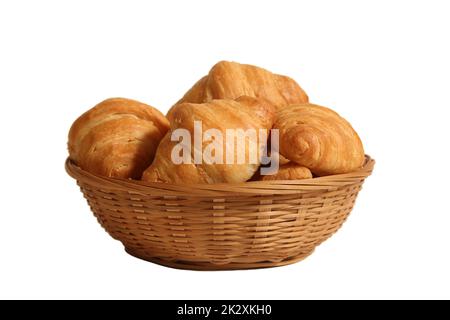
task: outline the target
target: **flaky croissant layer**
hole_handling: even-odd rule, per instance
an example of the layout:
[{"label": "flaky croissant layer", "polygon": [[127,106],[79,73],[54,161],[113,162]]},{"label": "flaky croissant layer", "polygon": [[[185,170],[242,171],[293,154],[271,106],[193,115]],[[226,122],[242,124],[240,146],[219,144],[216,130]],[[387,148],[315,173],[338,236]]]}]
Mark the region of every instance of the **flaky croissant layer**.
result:
[{"label": "flaky croissant layer", "polygon": [[279,129],[280,139],[280,153],[288,159],[308,168],[316,175],[325,175],[345,173],[353,171],[359,168],[363,165],[365,157],[362,143],[357,133],[346,120],[330,109],[321,106],[310,104],[303,104],[301,105],[291,105],[278,111],[274,126],[274,128]]},{"label": "flaky croissant layer", "polygon": [[122,98],[112,98],[101,102],[78,118],[73,124],[69,132],[68,146],[70,157],[83,169],[93,173],[110,177],[139,179],[145,169],[152,161],[158,144],[169,128],[169,123],[162,113],[150,106],[134,100]]},{"label": "flaky croissant layer", "polygon": [[[235,99],[241,96],[247,96],[254,97],[266,100],[277,109],[290,104],[307,103],[308,97],[304,90],[291,78],[283,75],[275,74],[265,69],[256,66],[226,61],[220,61],[212,67],[208,74],[199,80],[176,104],[187,102],[194,103],[203,103],[215,99]],[[170,118],[171,109],[168,113],[168,117]]]},{"label": "flaky croissant layer", "polygon": [[[202,154],[210,141],[203,141],[199,147],[193,141],[189,141],[191,146],[188,163],[175,164],[172,158],[172,150],[178,143],[171,140],[171,133],[178,129],[185,129],[190,133],[189,137],[194,137],[196,121],[202,124],[202,130],[214,129],[220,132],[222,136],[226,137],[226,131],[230,129],[239,129],[243,130],[254,129],[256,132],[260,130],[269,130],[272,126],[275,115],[274,107],[265,101],[250,97],[241,97],[234,100],[213,100],[204,104],[185,103],[175,106],[170,115],[171,130],[159,145],[154,162],[144,173],[142,179],[151,182],[198,183],[244,182],[251,178],[260,166],[260,146],[264,149],[267,139],[262,144],[258,141],[252,141],[259,136],[249,136],[240,150],[234,149],[233,158],[244,155],[245,163],[240,163],[234,159],[231,164],[208,164],[207,162],[195,163],[195,154]],[[254,154],[258,155],[254,163],[249,161]],[[227,144],[223,144],[222,154],[226,154]]]}]

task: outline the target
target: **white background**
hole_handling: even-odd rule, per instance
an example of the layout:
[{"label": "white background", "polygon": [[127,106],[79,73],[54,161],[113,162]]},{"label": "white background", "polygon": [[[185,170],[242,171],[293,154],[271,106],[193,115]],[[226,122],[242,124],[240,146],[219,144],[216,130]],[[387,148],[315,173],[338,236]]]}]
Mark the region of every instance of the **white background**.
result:
[{"label": "white background", "polygon": [[[146,1],[18,1],[0,1],[0,134],[1,139],[0,252],[0,298],[256,298],[450,298],[450,264],[449,145],[450,25],[448,1],[241,1],[159,1],[157,5]],[[335,109],[350,121],[361,136],[367,152],[377,160],[375,172],[367,181],[352,214],[344,227],[305,261],[286,267],[253,271],[199,272],[173,270],[139,260],[125,254],[120,243],[111,239],[97,223],[73,180],[64,171],[68,128],[78,115],[107,97],[120,96],[142,100],[165,111],[216,62],[223,59],[254,64],[294,77],[308,93],[312,101]]]}]

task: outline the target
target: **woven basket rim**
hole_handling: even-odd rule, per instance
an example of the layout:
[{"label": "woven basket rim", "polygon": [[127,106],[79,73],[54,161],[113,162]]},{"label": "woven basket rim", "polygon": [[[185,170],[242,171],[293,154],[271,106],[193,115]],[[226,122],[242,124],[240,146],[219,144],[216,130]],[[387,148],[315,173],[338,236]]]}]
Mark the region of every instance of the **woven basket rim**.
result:
[{"label": "woven basket rim", "polygon": [[214,196],[240,193],[260,195],[269,194],[283,194],[302,193],[330,191],[335,190],[341,187],[361,182],[370,175],[376,161],[366,154],[366,158],[364,166],[358,170],[350,173],[325,176],[310,179],[296,180],[251,181],[239,183],[197,184],[178,184],[154,182],[147,182],[136,180],[115,178],[111,178],[90,173],[80,168],[68,157],[65,163],[65,168],[68,174],[79,182],[84,182],[99,188],[127,191],[131,193],[161,195],[168,196],[185,195]]}]

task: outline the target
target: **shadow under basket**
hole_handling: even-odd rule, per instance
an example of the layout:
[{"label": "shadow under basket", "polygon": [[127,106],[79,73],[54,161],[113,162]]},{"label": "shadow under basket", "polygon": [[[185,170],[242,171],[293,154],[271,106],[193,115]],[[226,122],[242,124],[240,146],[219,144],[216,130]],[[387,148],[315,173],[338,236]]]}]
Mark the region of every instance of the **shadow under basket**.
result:
[{"label": "shadow under basket", "polygon": [[75,178],[98,221],[111,236],[123,243],[128,253],[139,258],[169,267],[197,270],[217,270],[248,269],[281,266],[300,261],[312,253],[315,247],[327,239],[339,229],[351,211],[364,181],[372,172],[375,161],[366,155],[365,165],[359,170],[351,173],[302,180],[245,182],[238,184],[205,184],[199,185],[154,183],[110,178],[94,175],[81,169],[68,159],[65,165],[69,175]]}]

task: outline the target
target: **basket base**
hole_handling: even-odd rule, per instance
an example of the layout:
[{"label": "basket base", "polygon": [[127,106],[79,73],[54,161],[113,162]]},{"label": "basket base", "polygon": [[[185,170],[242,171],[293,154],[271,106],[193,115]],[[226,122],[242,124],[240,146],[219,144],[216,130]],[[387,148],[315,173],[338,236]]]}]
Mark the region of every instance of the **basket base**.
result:
[{"label": "basket base", "polygon": [[176,269],[202,271],[213,271],[238,270],[253,269],[268,268],[284,266],[298,262],[306,258],[314,252],[314,247],[310,252],[303,253],[290,257],[279,262],[271,262],[269,261],[253,263],[237,263],[215,264],[207,262],[185,261],[176,260],[172,261],[162,259],[154,257],[150,258],[148,256],[144,256],[129,248],[125,248],[125,251],[132,256],[137,258],[163,266]]}]

